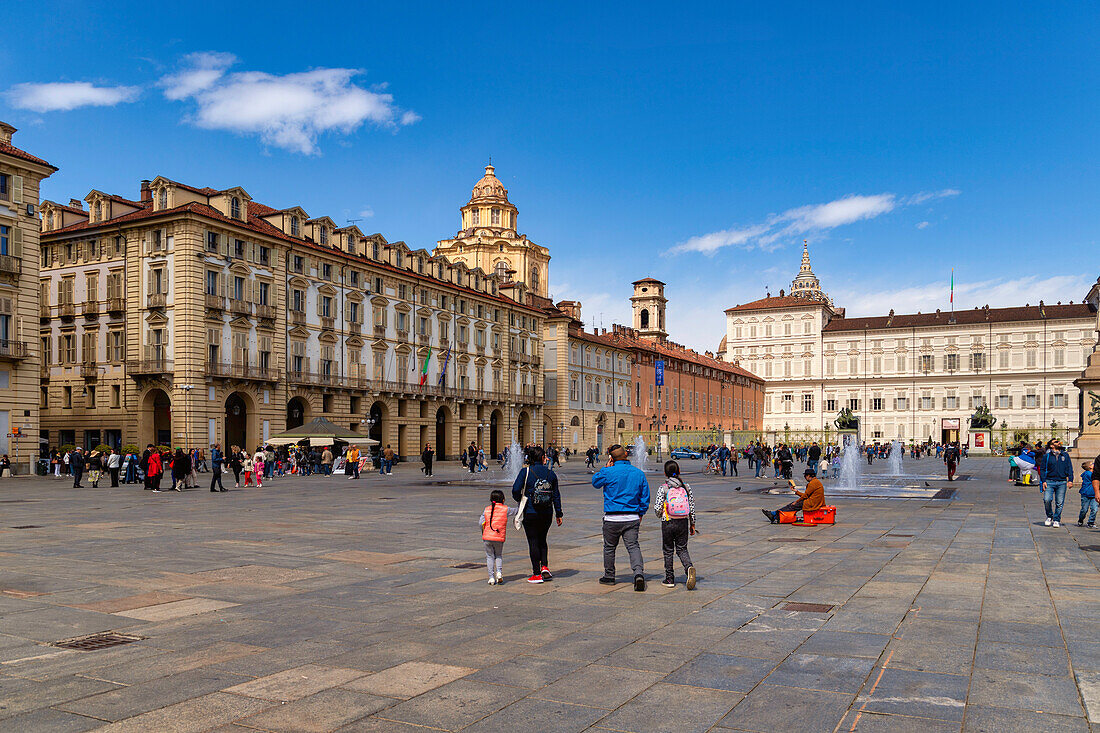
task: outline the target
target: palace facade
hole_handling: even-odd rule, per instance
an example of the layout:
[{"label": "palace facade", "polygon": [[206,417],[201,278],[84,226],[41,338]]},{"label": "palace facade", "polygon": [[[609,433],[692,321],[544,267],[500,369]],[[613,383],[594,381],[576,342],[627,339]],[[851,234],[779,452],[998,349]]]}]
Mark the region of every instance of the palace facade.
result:
[{"label": "palace facade", "polygon": [[538,438],[543,395],[539,364],[544,313],[529,302],[528,287],[504,274],[361,231],[295,206],[277,209],[253,200],[243,188],[200,188],[159,177],[142,183],[136,200],[94,190],[81,200],[42,206],[40,343],[44,357],[40,391],[43,436],[54,445],[238,445],[254,448],[272,435],[320,416],[391,446],[402,456],[416,456],[429,441],[443,459],[475,440],[497,453],[514,433],[521,442]]},{"label": "palace facade", "polygon": [[39,228],[38,211],[40,182],[58,170],[51,164],[12,145],[15,128],[0,121],[0,454],[10,457],[14,473],[32,473],[39,453],[39,373],[46,363],[37,348],[36,334],[39,309],[38,273],[39,269]]},{"label": "palace facade", "polygon": [[547,308],[544,330],[544,349],[545,411],[546,431],[551,441],[561,447],[583,452],[593,445],[603,452],[604,447],[623,442],[624,434],[634,431],[632,386],[634,350],[618,344],[607,333],[587,332],[581,319],[581,303],[574,301],[563,301]]},{"label": "palace facade", "polygon": [[726,361],[744,366],[765,379],[764,431],[824,431],[842,408],[850,408],[860,419],[865,440],[967,440],[968,418],[981,404],[988,406],[998,421],[992,437],[998,441],[1002,425],[1009,435],[1015,430],[1058,432],[1071,439],[1079,425],[1079,390],[1073,385],[1097,342],[1095,306],[1085,303],[1030,304],[1005,308],[985,307],[962,311],[888,315],[849,319],[822,290],[804,246],[800,271],[789,291],[727,309],[727,329],[718,351]]}]

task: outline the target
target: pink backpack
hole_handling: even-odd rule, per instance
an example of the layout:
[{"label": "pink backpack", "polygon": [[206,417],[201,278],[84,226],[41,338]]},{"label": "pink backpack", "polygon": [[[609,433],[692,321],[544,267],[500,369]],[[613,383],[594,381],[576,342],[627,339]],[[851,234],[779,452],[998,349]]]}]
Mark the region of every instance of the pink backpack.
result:
[{"label": "pink backpack", "polygon": [[668,486],[665,503],[665,512],[670,519],[686,518],[690,516],[690,505],[686,488],[681,484],[677,483]]}]

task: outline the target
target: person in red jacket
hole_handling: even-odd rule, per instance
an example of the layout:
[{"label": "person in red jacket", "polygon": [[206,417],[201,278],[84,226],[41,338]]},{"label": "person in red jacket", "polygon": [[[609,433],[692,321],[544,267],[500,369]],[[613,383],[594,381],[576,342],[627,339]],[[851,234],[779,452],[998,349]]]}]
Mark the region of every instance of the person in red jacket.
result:
[{"label": "person in red jacket", "polygon": [[503,572],[503,545],[506,538],[507,527],[509,522],[518,512],[517,507],[506,507],[505,502],[505,496],[502,490],[493,490],[490,495],[490,505],[484,509],[480,521],[486,554],[486,560],[489,577],[488,585],[498,585],[504,583]]},{"label": "person in red jacket", "polygon": [[160,484],[163,472],[163,465],[161,453],[153,449],[148,458],[147,467],[146,471],[149,484],[154,492],[159,492],[160,488]]}]

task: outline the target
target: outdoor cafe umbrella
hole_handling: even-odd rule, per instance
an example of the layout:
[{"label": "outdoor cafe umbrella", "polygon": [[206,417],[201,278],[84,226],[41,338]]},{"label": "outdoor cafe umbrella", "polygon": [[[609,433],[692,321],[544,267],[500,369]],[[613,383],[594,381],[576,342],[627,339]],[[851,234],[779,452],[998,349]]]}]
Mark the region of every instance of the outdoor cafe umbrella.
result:
[{"label": "outdoor cafe umbrella", "polygon": [[318,417],[308,423],[271,437],[266,443],[272,445],[289,445],[307,441],[325,443],[341,442],[363,445],[376,445],[380,443],[354,431],[340,427],[323,417]]}]

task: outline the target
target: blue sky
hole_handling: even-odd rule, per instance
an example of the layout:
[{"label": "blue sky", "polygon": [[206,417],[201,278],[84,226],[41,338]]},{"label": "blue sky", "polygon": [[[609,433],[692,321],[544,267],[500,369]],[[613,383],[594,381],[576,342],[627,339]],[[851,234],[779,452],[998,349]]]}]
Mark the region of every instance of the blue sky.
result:
[{"label": "blue sky", "polygon": [[21,128],[15,142],[62,168],[43,188],[47,198],[82,197],[93,187],[136,198],[139,179],[163,175],[199,186],[243,186],[260,202],[305,209],[426,248],[457,230],[459,210],[490,155],[520,212],[520,230],[552,250],[550,284],[555,297],[581,299],[589,323],[629,322],[630,281],[652,275],[667,281],[671,337],[697,348],[714,348],[724,331],[723,309],[787,286],[797,271],[802,239],[809,239],[815,270],[838,305],[853,315],[946,308],[950,268],[955,267],[958,307],[1080,300],[1100,272],[1096,228],[1099,10],[1091,4],[925,3],[889,8],[880,3],[712,4],[673,8],[666,4],[557,4],[538,10],[518,4],[370,3],[314,7],[278,2],[202,5],[113,2],[102,12],[95,4],[42,2],[5,9],[7,36],[0,48],[0,118]]}]

